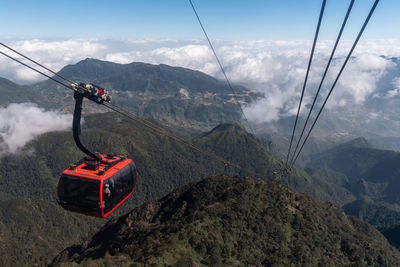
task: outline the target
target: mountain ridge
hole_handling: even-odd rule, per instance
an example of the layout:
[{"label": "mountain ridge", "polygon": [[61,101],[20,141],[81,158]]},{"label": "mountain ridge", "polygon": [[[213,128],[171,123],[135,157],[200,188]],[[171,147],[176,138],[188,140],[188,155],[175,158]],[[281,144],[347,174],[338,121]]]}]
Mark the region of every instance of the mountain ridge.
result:
[{"label": "mountain ridge", "polygon": [[400,224],[400,197],[397,195],[400,188],[400,182],[398,178],[400,157],[400,153],[392,151],[373,148],[365,139],[357,139],[312,156],[306,170],[311,176],[314,173],[332,173],[331,177],[325,175],[326,178],[330,178],[332,182],[340,185],[348,190],[356,199],[351,203],[344,203],[344,208],[347,213],[364,219],[372,224],[380,226],[394,226]]},{"label": "mountain ridge", "polygon": [[[241,121],[241,114],[240,107],[234,98],[231,88],[224,82],[202,72],[180,67],[174,67],[163,64],[157,65],[139,62],[134,62],[127,64],[121,64],[87,58],[73,65],[69,65],[60,70],[59,74],[75,81],[96,84],[110,90],[114,102],[126,108],[137,115],[159,121],[170,126],[191,128],[203,131],[208,130],[224,121]],[[35,92],[43,98],[42,102],[44,106],[52,108],[61,106],[65,111],[72,112],[72,94],[52,81],[48,80],[33,85]],[[239,85],[232,85],[239,103],[249,103],[261,95],[255,91]],[[88,112],[99,112],[98,108],[91,107]]]}]

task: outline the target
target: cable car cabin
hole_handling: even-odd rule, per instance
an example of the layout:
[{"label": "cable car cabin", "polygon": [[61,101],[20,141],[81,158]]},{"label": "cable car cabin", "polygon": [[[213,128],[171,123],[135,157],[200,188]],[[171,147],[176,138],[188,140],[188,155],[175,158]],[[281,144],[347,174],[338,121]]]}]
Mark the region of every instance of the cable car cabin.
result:
[{"label": "cable car cabin", "polygon": [[101,160],[97,161],[90,157],[86,157],[75,165],[71,165],[68,169],[63,172],[59,180],[57,189],[58,203],[64,208],[68,210],[81,213],[92,216],[104,218],[109,215],[132,195],[137,181],[137,172],[135,164],[131,159],[109,155],[98,154]]},{"label": "cable car cabin", "polygon": [[99,104],[106,102],[110,103],[112,97],[108,95],[108,91],[92,84],[88,84],[80,83],[79,85],[73,84],[72,87],[74,91],[75,106],[72,126],[74,141],[78,148],[89,156],[62,172],[57,188],[58,203],[64,208],[71,211],[82,213],[87,215],[105,218],[110,214],[131,196],[136,185],[137,179],[137,170],[133,161],[127,158],[94,153],[84,146],[80,139],[81,130],[80,125],[83,98],[85,97]]}]

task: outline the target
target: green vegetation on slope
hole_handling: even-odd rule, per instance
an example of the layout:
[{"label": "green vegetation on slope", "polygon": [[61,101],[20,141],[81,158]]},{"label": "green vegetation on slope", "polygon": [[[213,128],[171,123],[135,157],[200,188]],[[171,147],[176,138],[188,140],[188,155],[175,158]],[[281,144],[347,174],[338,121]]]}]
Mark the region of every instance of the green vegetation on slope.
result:
[{"label": "green vegetation on slope", "polygon": [[376,229],[352,217],[346,216],[343,211],[333,205],[320,203],[307,196],[293,192],[277,182],[267,182],[245,178],[232,178],[221,176],[213,176],[198,182],[186,185],[174,191],[158,201],[148,202],[119,218],[114,219],[81,245],[72,246],[61,253],[53,262],[53,266],[73,266],[77,263],[83,266],[122,266],[160,265],[175,266],[262,266],[399,266],[400,255]]},{"label": "green vegetation on slope", "polygon": [[[250,175],[230,167],[225,168],[223,164],[214,160],[166,137],[160,137],[139,124],[135,124],[113,113],[86,116],[82,130],[83,138],[86,144],[95,151],[130,156],[135,162],[139,171],[139,179],[135,197],[131,199],[116,212],[117,216],[129,211],[136,206],[146,201],[156,199],[187,183],[213,174],[224,173],[231,175]],[[89,218],[79,214],[69,218],[70,213],[63,210],[56,204],[56,187],[59,175],[69,164],[77,162],[84,156],[76,147],[70,132],[55,132],[42,135],[30,143],[19,153],[3,157],[0,161],[0,200],[23,198],[29,203],[37,201],[45,201],[53,205],[47,209],[39,210],[39,213],[47,217],[48,226],[44,225],[48,235],[42,236],[46,242],[48,250],[39,250],[28,262],[22,255],[16,265],[33,264],[39,258],[52,259],[54,248],[59,250],[63,248],[54,232],[57,229],[49,227],[57,221],[59,216],[51,216],[53,209],[63,215],[67,223],[71,220],[84,225],[92,225],[101,226],[105,221]],[[248,133],[238,124],[226,123],[194,140],[199,145],[239,165],[260,173],[261,178],[268,179],[277,167],[278,159],[266,151],[261,140]],[[285,183],[296,189],[333,202],[337,198],[341,198],[329,191],[330,187],[317,179],[311,179],[303,172],[295,170],[293,175]],[[64,241],[64,246],[78,242],[79,236],[83,236],[88,232],[85,227],[76,228],[73,236],[69,235],[68,241]],[[0,249],[0,256],[6,260],[22,251],[29,252],[28,248],[22,242],[17,250],[7,252]],[[20,234],[7,235],[7,242],[12,243],[14,239],[21,239]],[[29,224],[34,225],[36,220],[34,215],[23,218]],[[16,233],[21,225],[9,222],[5,228],[14,228]],[[57,231],[63,232],[70,231],[68,227],[62,225]],[[23,214],[16,214],[19,218]],[[16,212],[10,209],[10,213]]]},{"label": "green vegetation on slope", "polygon": [[382,150],[371,148],[368,142],[363,138],[358,138],[347,143],[343,144],[321,153],[314,155],[306,170],[313,177],[319,177],[329,183],[345,189],[353,196],[353,201],[340,203],[348,214],[356,216],[372,224],[380,226],[394,226],[400,224],[400,197],[398,193],[400,189],[400,182],[399,178],[400,170],[400,153],[392,151]]},{"label": "green vegetation on slope", "polygon": [[83,233],[87,233],[94,229],[99,225],[93,220],[74,214],[69,214],[60,209],[56,203],[42,200],[35,200],[19,197],[15,197],[0,201],[0,266],[46,266],[54,255],[67,245],[80,240]]},{"label": "green vegetation on slope", "polygon": [[34,94],[30,91],[30,87],[28,86],[21,86],[14,83],[6,79],[0,77],[0,106],[2,106],[6,105],[10,103],[15,103],[32,102],[34,99]]}]

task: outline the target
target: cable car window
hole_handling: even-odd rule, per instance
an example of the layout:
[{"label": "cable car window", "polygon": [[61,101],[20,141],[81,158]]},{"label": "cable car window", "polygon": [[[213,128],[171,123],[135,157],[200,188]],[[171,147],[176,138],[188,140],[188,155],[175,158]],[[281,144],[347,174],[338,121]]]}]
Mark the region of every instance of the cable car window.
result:
[{"label": "cable car window", "polygon": [[81,180],[80,183],[80,201],[82,205],[83,206],[92,208],[97,208],[99,204],[99,186],[100,188],[99,182],[90,180]]},{"label": "cable car window", "polygon": [[71,201],[78,201],[79,191],[79,182],[77,181],[72,180],[70,177],[61,177],[59,188],[60,192],[60,198],[67,200],[67,199]]},{"label": "cable car window", "polygon": [[69,202],[70,204],[74,204],[81,207],[89,209],[97,209],[99,206],[99,193],[100,185],[99,181],[92,180],[88,179],[83,179],[77,178],[70,176],[62,176],[60,180],[59,191],[59,196],[61,200]]},{"label": "cable car window", "polygon": [[133,176],[134,174],[133,169],[131,165],[128,165],[117,173],[112,177],[111,176],[110,181],[113,185],[113,203],[117,203],[123,200],[133,189],[134,185],[134,181]]},{"label": "cable car window", "polygon": [[116,173],[110,180],[114,181],[113,182],[114,187],[113,188],[113,202],[116,203],[120,202],[124,197],[123,186],[120,181],[121,181],[121,176],[120,172]]},{"label": "cable car window", "polygon": [[123,184],[124,192],[124,193],[128,194],[133,190],[134,184],[134,170],[132,166],[133,165],[130,165],[121,170],[120,175],[121,173],[120,179],[120,183]]}]

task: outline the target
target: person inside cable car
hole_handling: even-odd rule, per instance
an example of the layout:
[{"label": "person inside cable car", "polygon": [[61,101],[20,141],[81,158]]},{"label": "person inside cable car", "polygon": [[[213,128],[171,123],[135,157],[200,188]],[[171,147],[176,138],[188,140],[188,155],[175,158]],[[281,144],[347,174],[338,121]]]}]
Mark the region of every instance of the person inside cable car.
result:
[{"label": "person inside cable car", "polygon": [[103,197],[103,207],[110,206],[111,202],[111,194],[110,185],[107,183],[104,184]]}]

